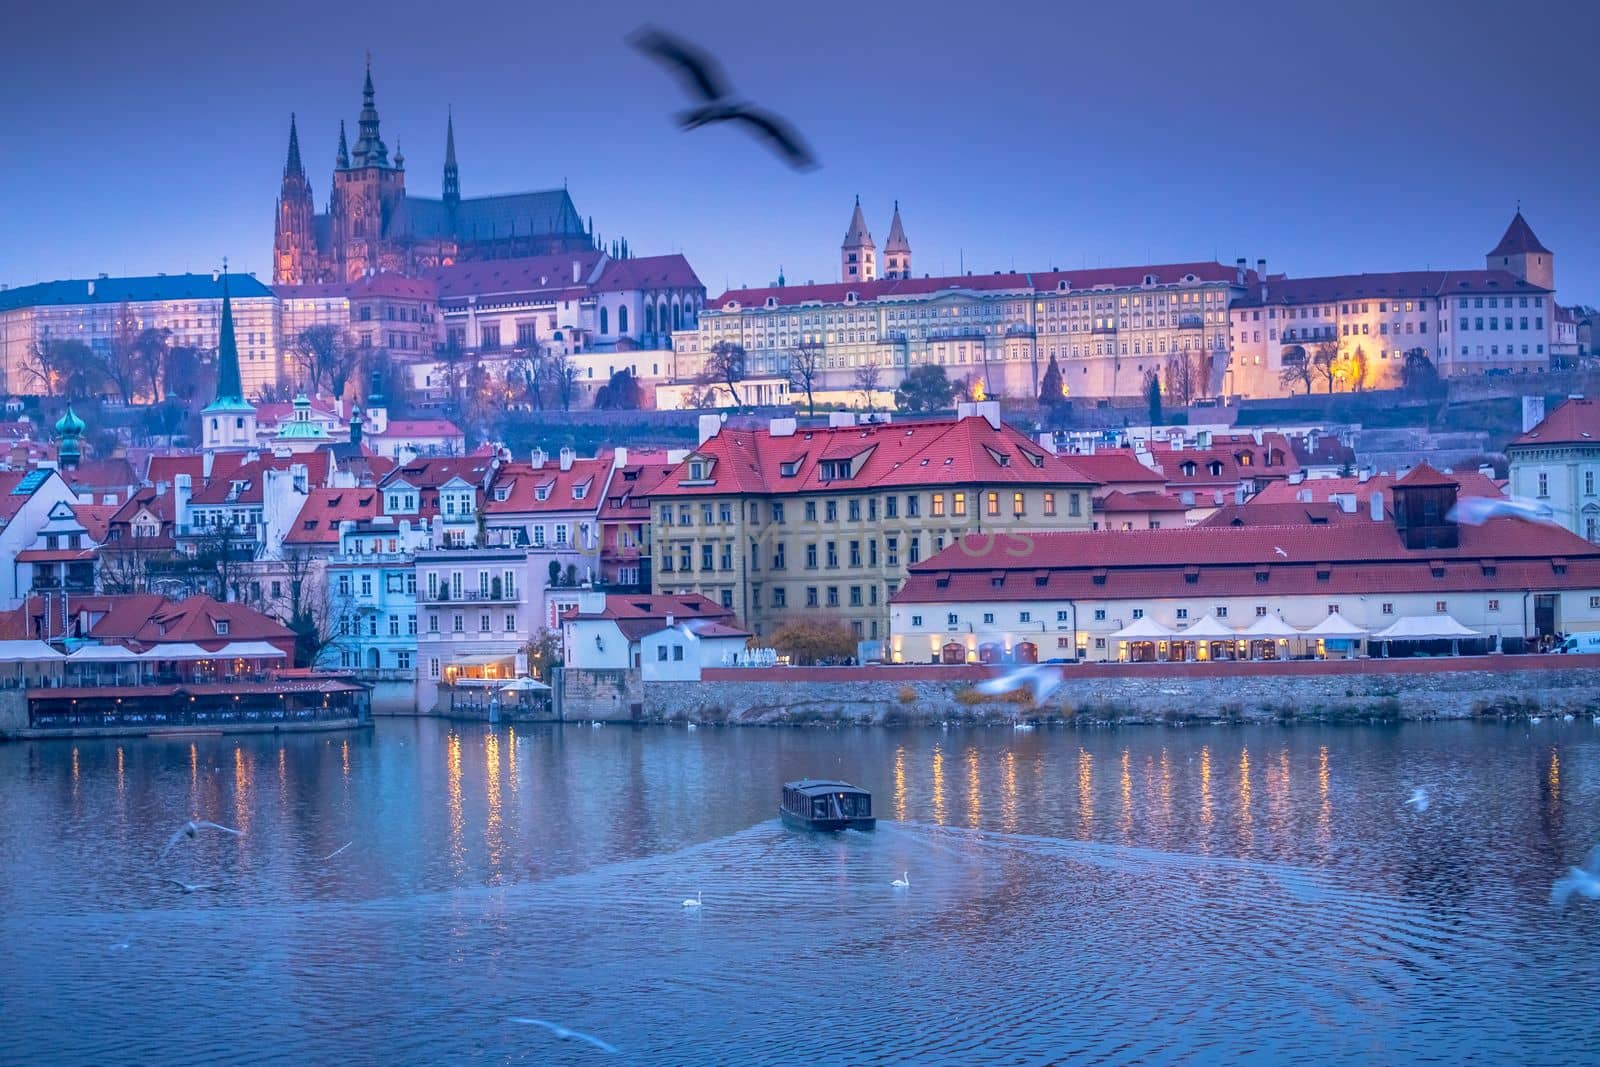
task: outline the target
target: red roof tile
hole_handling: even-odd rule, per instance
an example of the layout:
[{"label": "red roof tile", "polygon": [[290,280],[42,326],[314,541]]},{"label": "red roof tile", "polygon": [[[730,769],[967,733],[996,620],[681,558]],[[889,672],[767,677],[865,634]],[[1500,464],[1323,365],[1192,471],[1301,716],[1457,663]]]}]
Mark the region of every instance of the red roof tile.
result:
[{"label": "red roof tile", "polygon": [[1063,453],[1064,457],[1078,470],[1095,481],[1104,485],[1146,483],[1150,485],[1164,485],[1167,481],[1165,475],[1144,465],[1128,450],[1114,449],[1087,454]]},{"label": "red roof tile", "polygon": [[[1301,494],[1309,494],[1311,503],[1327,503],[1337,496],[1352,495],[1358,504],[1358,509],[1364,514],[1373,493],[1390,494],[1396,478],[1390,474],[1374,474],[1363,480],[1359,477],[1309,478],[1295,484],[1284,481],[1272,481],[1248,501],[1247,507],[1299,502]],[[1494,497],[1503,495],[1498,483],[1475,470],[1449,474],[1449,479],[1457,484],[1460,496]]]},{"label": "red roof tile", "polygon": [[700,289],[702,284],[685,257],[680,254],[665,255],[627,259],[615,259],[607,262],[593,288],[597,292],[679,288]]},{"label": "red roof tile", "polygon": [[75,504],[72,509],[78,521],[83,527],[89,539],[99,544],[106,542],[110,521],[125,505]]},{"label": "red roof tile", "polygon": [[1272,305],[1328,303],[1351,299],[1436,298],[1463,293],[1505,292],[1531,294],[1548,292],[1503,270],[1464,270],[1460,271],[1409,271],[1271,280],[1264,300],[1258,286],[1230,305],[1234,308]]},{"label": "red roof tile", "polygon": [[1179,512],[1186,511],[1188,506],[1179,498],[1158,492],[1125,493],[1119,490],[1114,490],[1105,494],[1096,501],[1094,510],[1108,514],[1117,513],[1158,511],[1169,512]]},{"label": "red roof tile", "polygon": [[76,491],[123,490],[139,484],[139,480],[128,461],[119,457],[81,462],[76,468],[62,472],[64,478]]},{"label": "red roof tile", "polygon": [[1570,398],[1563,402],[1546,416],[1539,424],[1512,442],[1511,447],[1522,446],[1566,444],[1592,445],[1600,443],[1600,404],[1588,398]]},{"label": "red roof tile", "polygon": [[563,471],[557,462],[547,462],[537,469],[530,463],[506,463],[497,470],[485,499],[484,510],[492,515],[577,511],[596,512],[602,504],[612,464],[611,453],[604,453],[600,457],[574,460],[569,470]]},{"label": "red roof tile", "polygon": [[363,436],[379,438],[417,438],[442,437],[461,438],[464,432],[452,422],[445,419],[390,419],[382,433],[365,432]]},{"label": "red roof tile", "polygon": [[[548,299],[559,299],[566,290],[575,290],[578,296],[588,295],[588,282],[602,254],[597,250],[568,254],[466,262],[432,270],[426,276],[438,286],[438,299],[442,302],[464,300],[468,295],[483,296],[541,293]],[[578,276],[574,277],[575,262]]]},{"label": "red roof tile", "polygon": [[[265,473],[270,470],[285,471],[296,465],[306,466],[308,487],[316,487],[327,483],[331,457],[323,450],[279,456],[268,452],[260,454],[257,460],[243,463],[234,469],[219,473],[218,467],[214,465],[211,477],[203,487],[195,487],[191,497],[191,504],[213,506],[235,503],[248,504],[262,502]],[[244,483],[237,497],[231,500],[234,482]]]},{"label": "red roof tile", "polygon": [[609,594],[602,612],[587,615],[574,608],[563,617],[570,619],[645,620],[664,621],[669,613],[678,621],[693,619],[729,620],[734,618],[734,612],[699,594]]},{"label": "red roof tile", "polygon": [[1454,486],[1458,484],[1454,477],[1445,475],[1424,461],[1420,463],[1404,476],[1394,483],[1395,487],[1413,488]]},{"label": "red roof tile", "polygon": [[1543,253],[1550,256],[1550,250],[1544,247],[1536,236],[1519,209],[1515,214],[1504,234],[1493,250],[1488,253],[1489,256],[1505,256],[1529,253]]},{"label": "red roof tile", "polygon": [[374,487],[359,488],[319,488],[311,491],[297,516],[292,528],[284,537],[284,544],[311,545],[337,544],[339,539],[339,525],[341,521],[371,519],[380,513],[380,492]]}]

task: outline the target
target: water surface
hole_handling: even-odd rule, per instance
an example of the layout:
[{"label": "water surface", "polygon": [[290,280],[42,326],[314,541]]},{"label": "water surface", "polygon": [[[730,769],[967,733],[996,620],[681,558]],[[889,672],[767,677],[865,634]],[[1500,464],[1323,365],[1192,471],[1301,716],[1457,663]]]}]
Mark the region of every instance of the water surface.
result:
[{"label": "water surface", "polygon": [[[0,1062],[587,1062],[599,1051],[508,1020],[545,1018],[604,1038],[629,1062],[1008,1063],[1173,1061],[1593,1063],[1596,989],[1600,989],[1600,906],[1583,900],[1560,912],[1547,903],[1552,880],[1600,841],[1600,725],[1547,720],[1541,725],[1422,724],[1392,728],[878,729],[488,728],[394,720],[356,735],[34,743],[0,749]],[[781,781],[806,774],[841,776],[875,790],[880,831],[827,837],[786,832],[773,817]],[[158,857],[168,833],[189,816],[239,827],[242,839],[209,834]],[[225,884],[224,890],[183,896],[162,877]],[[1414,785],[1428,786],[1433,803],[1421,814],[1402,804]]]}]

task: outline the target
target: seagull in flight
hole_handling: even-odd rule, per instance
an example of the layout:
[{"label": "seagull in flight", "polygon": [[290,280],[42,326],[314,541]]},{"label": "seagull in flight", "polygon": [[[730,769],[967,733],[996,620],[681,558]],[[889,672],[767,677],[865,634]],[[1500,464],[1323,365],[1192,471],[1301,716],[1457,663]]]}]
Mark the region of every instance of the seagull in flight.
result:
[{"label": "seagull in flight", "polygon": [[997,695],[1007,693],[1026,686],[1033,690],[1034,704],[1041,704],[1064,680],[1064,672],[1061,665],[1031,664],[985,680],[976,685],[977,691],[986,695]]},{"label": "seagull in flight", "polygon": [[1549,506],[1534,501],[1521,498],[1461,497],[1447,514],[1447,520],[1477,526],[1493,518],[1514,518],[1536,524],[1554,525],[1553,512]]},{"label": "seagull in flight", "polygon": [[1287,551],[1280,546],[1274,546],[1274,552],[1279,556],[1285,558],[1289,557]]},{"label": "seagull in flight", "polygon": [[1564,907],[1573,892],[1592,900],[1600,900],[1600,846],[1596,846],[1589,854],[1586,867],[1570,867],[1568,875],[1556,881],[1552,887],[1551,902],[1555,907]]},{"label": "seagull in flight", "polygon": [[243,836],[241,831],[208,821],[202,820],[190,820],[177,829],[168,840],[162,851],[163,855],[178,843],[185,837],[192,839],[196,838],[199,832],[205,830],[213,830],[236,836]]},{"label": "seagull in flight", "polygon": [[588,1034],[572,1030],[554,1023],[537,1019],[522,1017],[513,1017],[509,1020],[514,1023],[534,1026],[547,1030],[558,1039],[583,1041],[608,1054],[616,1054],[619,1050],[603,1040]]},{"label": "seagull in flight", "polygon": [[1415,787],[1405,803],[1419,813],[1427,810],[1430,803],[1429,792],[1426,787]]},{"label": "seagull in flight", "polygon": [[167,877],[162,881],[174,885],[185,895],[203,891],[214,891],[222,888],[221,884],[203,883],[187,883],[175,878]]},{"label": "seagull in flight", "polygon": [[348,842],[320,860],[319,862],[326,862],[336,857],[345,851],[353,845],[353,841]]},{"label": "seagull in flight", "polygon": [[634,48],[673,73],[688,93],[700,102],[677,117],[681,128],[689,130],[720,122],[741,122],[762,138],[793,169],[803,171],[818,167],[818,161],[795,129],[775,114],[734,98],[730,84],[718,61],[708,53],[687,41],[650,26],[645,26],[630,36],[629,41]]}]

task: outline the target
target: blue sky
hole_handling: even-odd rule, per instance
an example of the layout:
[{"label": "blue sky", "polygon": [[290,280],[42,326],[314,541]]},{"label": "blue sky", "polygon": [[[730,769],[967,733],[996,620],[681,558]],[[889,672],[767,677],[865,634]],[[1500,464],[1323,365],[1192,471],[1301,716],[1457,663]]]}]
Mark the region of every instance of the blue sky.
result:
[{"label": "blue sky", "polygon": [[[1592,3],[1262,5],[988,5],[684,3],[666,17],[658,5],[481,3],[433,5],[171,4],[158,11],[96,1],[9,10],[0,45],[0,145],[0,281],[15,285],[57,277],[208,269],[222,258],[266,276],[290,111],[298,112],[303,151],[320,211],[327,196],[339,118],[355,125],[365,52],[371,50],[385,142],[404,146],[410,190],[438,196],[446,111],[453,104],[464,196],[567,185],[603,237],[627,236],[636,253],[685,251],[710,290],[770,283],[782,265],[790,282],[831,279],[855,193],[880,244],[898,197],[919,273],[1113,265],[1244,256],[1295,275],[1481,264],[1519,200],[1540,238],[1555,250],[1562,300],[1600,303],[1597,70],[1600,6]],[[796,121],[822,158],[823,169],[797,176],[733,129],[677,133],[669,116],[684,103],[674,82],[623,44],[626,33],[651,19],[717,52],[741,92]]]}]

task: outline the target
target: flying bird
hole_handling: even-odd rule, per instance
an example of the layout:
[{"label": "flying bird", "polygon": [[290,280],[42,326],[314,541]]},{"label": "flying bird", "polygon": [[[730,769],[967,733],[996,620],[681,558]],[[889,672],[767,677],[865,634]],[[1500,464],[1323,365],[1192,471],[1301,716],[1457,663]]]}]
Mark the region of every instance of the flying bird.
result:
[{"label": "flying bird", "polygon": [[547,1030],[558,1039],[583,1041],[609,1054],[616,1054],[619,1050],[603,1040],[588,1034],[572,1030],[554,1023],[537,1019],[522,1017],[512,1017],[510,1021],[518,1024],[535,1026]]},{"label": "flying bird", "polygon": [[1286,558],[1288,557],[1287,551],[1280,546],[1274,546],[1274,551],[1276,555]]},{"label": "flying bird", "polygon": [[1405,804],[1420,813],[1428,809],[1430,802],[1429,791],[1424,787],[1418,787],[1413,789]]},{"label": "flying bird", "polygon": [[698,105],[678,115],[679,126],[685,131],[720,122],[740,122],[761,137],[793,169],[803,171],[815,168],[819,163],[792,125],[776,115],[733,97],[730,83],[717,60],[693,44],[653,27],[646,26],[632,34],[629,40],[633,47],[673,73],[689,95],[699,99]]},{"label": "flying bird", "polygon": [[175,878],[168,877],[162,880],[175,886],[185,895],[202,891],[221,889],[221,884],[203,883],[187,883]]},{"label": "flying bird", "polygon": [[976,685],[977,691],[986,695],[997,695],[1010,692],[1026,686],[1033,690],[1034,704],[1041,704],[1064,680],[1064,671],[1060,665],[1033,664],[984,680]]},{"label": "flying bird", "polygon": [[202,820],[190,820],[177,829],[168,840],[162,851],[162,856],[185,837],[195,839],[201,830],[213,830],[236,836],[242,836],[242,832],[213,822]]},{"label": "flying bird", "polygon": [[1521,498],[1461,497],[1445,516],[1451,521],[1477,526],[1493,518],[1515,518],[1532,523],[1549,525],[1554,523],[1553,514],[1549,506]]},{"label": "flying bird", "polygon": [[345,851],[353,845],[353,840],[340,847],[328,855],[322,858],[319,862],[326,862],[336,857]]},{"label": "flying bird", "polygon": [[1589,854],[1586,867],[1570,867],[1568,875],[1556,881],[1552,887],[1551,902],[1555,907],[1564,907],[1574,892],[1591,900],[1600,900],[1600,846],[1596,846]]}]

